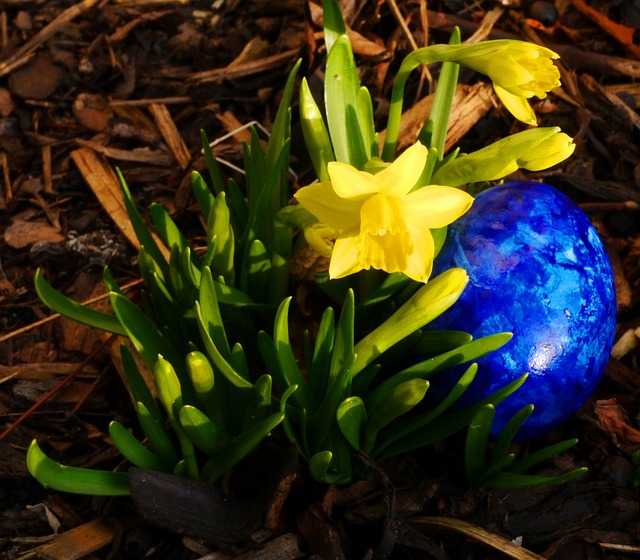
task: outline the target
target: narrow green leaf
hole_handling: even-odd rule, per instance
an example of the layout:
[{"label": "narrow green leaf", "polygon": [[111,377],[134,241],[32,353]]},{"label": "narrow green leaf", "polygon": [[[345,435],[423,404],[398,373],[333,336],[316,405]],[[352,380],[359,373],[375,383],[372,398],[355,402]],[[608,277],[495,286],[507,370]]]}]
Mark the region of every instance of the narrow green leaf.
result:
[{"label": "narrow green leaf", "polygon": [[271,262],[265,246],[260,240],[255,239],[251,244],[248,252],[246,282],[249,295],[253,300],[263,302],[267,300],[270,284],[269,284],[271,268]]},{"label": "narrow green leaf", "polygon": [[135,402],[142,403],[147,411],[159,422],[162,422],[162,416],[156,400],[153,395],[145,379],[141,373],[137,365],[134,357],[131,351],[125,343],[120,345],[120,355],[124,373],[127,383]]},{"label": "narrow green leaf", "polygon": [[577,479],[587,474],[588,468],[582,467],[557,476],[529,475],[510,472],[502,472],[482,486],[486,488],[528,488],[563,484]]},{"label": "narrow green leaf", "polygon": [[150,370],[154,370],[158,355],[164,355],[166,359],[175,365],[179,378],[186,381],[186,371],[178,365],[182,360],[177,352],[155,324],[149,317],[127,298],[118,294],[110,293],[111,304],[122,325],[124,325],[128,336]]},{"label": "narrow green leaf", "polygon": [[54,289],[45,279],[40,269],[37,269],[34,278],[34,284],[37,295],[44,304],[52,310],[85,325],[105,331],[120,335],[126,335],[126,331],[116,316],[94,310],[72,300]]},{"label": "narrow green leaf", "polygon": [[284,418],[284,413],[277,412],[257,423],[232,440],[218,448],[215,454],[206,464],[202,472],[202,480],[209,483],[213,483],[242,459],[246,457],[262,440],[268,436],[273,429],[281,423]]},{"label": "narrow green leaf", "polygon": [[521,409],[509,420],[496,439],[490,462],[493,464],[500,460],[507,452],[507,450],[513,439],[522,425],[532,413],[534,409],[534,404],[529,404]]},{"label": "narrow green leaf", "polygon": [[185,405],[179,409],[179,423],[187,436],[195,446],[209,456],[213,456],[219,447],[227,442],[229,438],[225,435],[219,427],[214,424],[208,416],[197,408],[190,405]]},{"label": "narrow green leaf", "polygon": [[151,232],[145,223],[133,199],[130,191],[120,170],[116,168],[116,173],[119,180],[123,196],[123,201],[128,215],[141,246],[144,246],[148,253],[160,269],[164,278],[168,277],[168,266],[164,256],[154,238]]},{"label": "narrow green leaf", "polygon": [[368,160],[367,154],[360,130],[357,107],[360,84],[350,42],[346,35],[340,35],[333,44],[328,56],[325,77],[325,106],[327,114],[327,122],[336,159],[361,169]]},{"label": "narrow green leaf", "polygon": [[[217,195],[225,191],[225,183],[214,155],[211,148],[209,141],[205,132],[201,129],[200,134],[203,151],[205,158],[213,189],[214,194]],[[208,216],[208,211],[202,206],[201,207],[204,216]]]},{"label": "narrow green leaf", "polygon": [[327,52],[331,52],[333,45],[340,36],[347,36],[347,29],[342,14],[340,6],[337,0],[325,0],[323,3],[323,21],[325,44]]},{"label": "narrow green leaf", "polygon": [[231,350],[227,339],[225,326],[221,315],[216,292],[212,272],[208,267],[203,267],[200,280],[199,307],[203,327],[223,358],[227,361],[230,359]]},{"label": "narrow green leaf", "polygon": [[205,218],[209,216],[214,199],[214,196],[206,182],[200,173],[195,170],[191,172],[191,184],[193,192],[199,207],[201,215],[205,217]]},{"label": "narrow green leaf", "polygon": [[32,440],[27,455],[27,466],[33,477],[45,487],[58,491],[79,494],[99,496],[126,496],[130,494],[128,473],[95,470],[61,465],[45,455],[38,445],[36,440]]},{"label": "narrow green leaf", "polygon": [[313,394],[319,395],[325,393],[328,384],[330,367],[331,363],[335,336],[335,329],[334,312],[332,307],[327,307],[323,313],[317,333],[308,377],[310,388]]},{"label": "narrow green leaf", "polygon": [[309,88],[306,78],[303,78],[300,88],[300,122],[306,146],[317,176],[320,181],[329,181],[330,179],[327,169],[328,163],[335,160],[330,138],[322,114],[313,97]]},{"label": "narrow green leaf", "polygon": [[366,423],[367,417],[366,409],[361,398],[357,396],[352,396],[344,400],[339,406],[337,410],[337,420],[340,430],[352,447],[356,450],[360,450],[361,446],[361,438],[363,426]]},{"label": "narrow green leaf", "polygon": [[231,384],[239,388],[251,388],[252,384],[238,373],[224,357],[217,346],[213,341],[206,326],[202,313],[202,307],[198,301],[196,305],[197,321],[201,336],[207,353],[214,365],[227,379]]},{"label": "narrow green leaf", "polygon": [[510,470],[514,473],[522,473],[538,464],[564,452],[575,445],[579,440],[576,438],[571,438],[542,448],[536,451],[529,453],[522,458],[518,459]]},{"label": "narrow green leaf", "polygon": [[402,383],[393,389],[388,395],[386,400],[374,407],[368,408],[368,420],[366,424],[362,446],[365,453],[370,453],[374,448],[375,441],[379,431],[388,424],[403,414],[409,411],[422,401],[426,393],[430,382],[419,379],[413,379]]},{"label": "narrow green leaf", "polygon": [[109,425],[109,434],[117,450],[131,463],[135,466],[144,469],[163,472],[169,472],[174,465],[167,465],[158,457],[147,448],[120,423],[114,420]]},{"label": "narrow green leaf", "polygon": [[479,408],[474,415],[469,425],[466,438],[464,458],[465,458],[465,466],[468,479],[472,485],[476,485],[485,470],[486,456],[491,426],[495,415],[495,408],[490,403]]},{"label": "narrow green leaf", "polygon": [[312,411],[313,399],[309,391],[308,385],[297,363],[291,344],[289,336],[288,313],[291,296],[282,302],[278,309],[274,324],[274,346],[280,370],[286,379],[287,386],[298,385],[298,390],[293,394],[293,399],[299,403],[301,407]]},{"label": "narrow green leaf", "polygon": [[177,245],[181,251],[188,247],[188,242],[187,240],[171,217],[163,206],[156,203],[152,203],[149,210],[152,221],[162,240],[168,248],[172,249],[174,245]]},{"label": "narrow green leaf", "polygon": [[165,464],[170,466],[170,472],[174,469],[179,460],[173,443],[164,427],[164,423],[153,416],[141,401],[136,404],[136,410],[139,422],[152,450]]}]

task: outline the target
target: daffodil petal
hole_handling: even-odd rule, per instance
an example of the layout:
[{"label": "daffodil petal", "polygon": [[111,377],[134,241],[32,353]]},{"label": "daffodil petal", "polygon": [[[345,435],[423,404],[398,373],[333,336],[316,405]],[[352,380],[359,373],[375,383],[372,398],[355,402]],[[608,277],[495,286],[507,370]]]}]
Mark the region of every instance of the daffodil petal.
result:
[{"label": "daffodil petal", "polygon": [[360,264],[358,256],[358,230],[352,230],[349,235],[341,236],[335,242],[330,262],[329,273],[330,278],[340,278],[357,272],[363,268]]},{"label": "daffodil petal", "polygon": [[433,238],[429,229],[410,224],[407,224],[414,247],[413,251],[408,257],[406,269],[402,271],[407,276],[419,282],[427,283],[432,271],[435,247]]},{"label": "daffodil petal", "polygon": [[316,217],[321,222],[337,230],[351,229],[358,226],[360,219],[360,213],[361,203],[350,200],[346,200],[338,196],[329,182],[320,182],[299,189],[294,196],[302,206]]},{"label": "daffodil petal", "polygon": [[378,192],[378,185],[373,175],[366,172],[360,171],[352,166],[342,162],[330,162],[328,165],[328,172],[334,189],[337,195],[345,200],[356,201],[362,199]]},{"label": "daffodil petal", "polygon": [[412,225],[424,228],[434,229],[448,225],[465,213],[471,206],[474,198],[464,191],[452,187],[437,185],[429,185],[411,193],[402,199],[402,214],[408,226]]},{"label": "daffodil petal", "polygon": [[398,158],[387,167],[373,177],[379,186],[379,192],[387,196],[399,198],[409,193],[421,176],[425,166],[428,151],[426,147],[418,141],[402,153]]},{"label": "daffodil petal", "polygon": [[532,125],[537,126],[537,122],[535,114],[528,102],[525,98],[510,93],[496,84],[494,82],[494,90],[505,107],[514,117],[523,122]]}]

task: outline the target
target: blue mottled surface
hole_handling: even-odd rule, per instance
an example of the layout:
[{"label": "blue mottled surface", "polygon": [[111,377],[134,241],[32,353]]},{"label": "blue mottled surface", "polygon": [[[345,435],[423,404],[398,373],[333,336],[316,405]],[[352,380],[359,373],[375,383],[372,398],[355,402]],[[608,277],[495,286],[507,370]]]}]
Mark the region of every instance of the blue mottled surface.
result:
[{"label": "blue mottled surface", "polygon": [[[458,302],[430,327],[469,331],[475,338],[504,331],[514,332],[514,338],[502,348],[479,361],[478,375],[464,397],[466,403],[474,402],[492,393],[527,371],[530,375],[524,385],[513,395],[496,407],[496,417],[492,433],[498,433],[511,416],[524,406],[532,402],[536,408],[519,433],[518,439],[525,440],[539,436],[573,415],[588,398],[603,374],[611,350],[616,323],[616,302],[612,269],[601,240],[587,217],[567,196],[550,186],[532,182],[515,182],[492,188],[479,194],[469,212],[449,228],[448,238],[437,260],[434,274],[454,266],[466,269],[471,280]],[[438,391],[438,380],[434,378],[434,390]]]}]

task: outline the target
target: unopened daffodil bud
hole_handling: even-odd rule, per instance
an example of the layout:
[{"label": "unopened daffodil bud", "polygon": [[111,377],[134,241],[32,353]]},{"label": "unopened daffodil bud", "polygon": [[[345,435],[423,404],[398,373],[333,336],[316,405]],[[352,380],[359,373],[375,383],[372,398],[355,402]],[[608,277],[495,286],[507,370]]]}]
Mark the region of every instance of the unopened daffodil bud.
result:
[{"label": "unopened daffodil bud", "polygon": [[555,127],[544,127],[531,129],[511,135],[473,153],[461,155],[445,163],[433,174],[432,181],[442,185],[457,186],[478,182],[499,180],[521,168],[531,171],[539,171],[553,166],[569,157],[575,148],[572,138]]}]

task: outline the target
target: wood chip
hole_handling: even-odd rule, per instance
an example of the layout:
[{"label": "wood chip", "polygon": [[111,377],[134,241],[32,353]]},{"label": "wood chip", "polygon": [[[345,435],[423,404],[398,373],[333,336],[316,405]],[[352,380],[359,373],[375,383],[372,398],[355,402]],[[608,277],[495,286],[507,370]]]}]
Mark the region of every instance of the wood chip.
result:
[{"label": "wood chip", "polygon": [[165,104],[152,103],[149,107],[158,128],[170,150],[183,171],[187,169],[191,160],[191,156],[178,130],[178,129],[169,112]]},{"label": "wood chip", "polygon": [[121,530],[116,524],[104,518],[99,518],[63,533],[53,541],[41,547],[38,551],[38,558],[45,560],[78,560],[110,544]]}]

